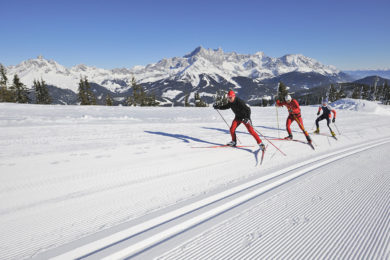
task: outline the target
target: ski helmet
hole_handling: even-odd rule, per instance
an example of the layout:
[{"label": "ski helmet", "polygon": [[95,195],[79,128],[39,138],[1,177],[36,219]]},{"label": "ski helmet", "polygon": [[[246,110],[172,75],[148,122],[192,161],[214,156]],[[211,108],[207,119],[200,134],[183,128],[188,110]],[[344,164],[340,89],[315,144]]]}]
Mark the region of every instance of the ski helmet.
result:
[{"label": "ski helmet", "polygon": [[235,92],[233,90],[229,90],[228,95],[228,97],[235,97]]},{"label": "ski helmet", "polygon": [[329,103],[328,102],[328,99],[326,98],[325,98],[322,103],[325,104]]},{"label": "ski helmet", "polygon": [[286,95],[285,98],[286,101],[291,101],[292,99],[290,95]]}]

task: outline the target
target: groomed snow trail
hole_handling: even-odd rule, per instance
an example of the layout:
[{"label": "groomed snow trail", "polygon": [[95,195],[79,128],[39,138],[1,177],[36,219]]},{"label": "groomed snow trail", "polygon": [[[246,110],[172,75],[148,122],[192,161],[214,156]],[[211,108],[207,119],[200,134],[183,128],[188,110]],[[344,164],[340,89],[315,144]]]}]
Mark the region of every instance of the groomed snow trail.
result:
[{"label": "groomed snow trail", "polygon": [[[288,156],[283,156],[270,145],[262,165],[258,165],[257,147],[251,135],[241,125],[236,131],[243,144],[255,146],[238,149],[193,149],[192,147],[223,144],[230,140],[229,130],[216,112],[211,108],[161,108],[78,106],[46,106],[0,103],[0,223],[2,234],[0,238],[0,254],[2,259],[24,259],[36,256],[40,259],[65,253],[93,242],[98,241],[160,216],[233,189],[295,165],[351,147],[368,145],[388,137],[390,130],[390,116],[379,109],[362,113],[358,111],[338,110],[337,125],[342,133],[338,141],[322,136],[312,136],[316,146],[315,152],[307,145],[296,142],[274,141]],[[275,107],[262,108],[252,107],[252,120],[256,129],[269,138],[285,136],[285,129],[276,129]],[[317,107],[302,107],[303,123],[309,132],[316,117]],[[188,237],[165,248],[153,256],[162,254],[183,242],[191,239],[190,232],[185,232]],[[284,109],[279,109],[280,126],[283,126],[288,112]],[[294,123],[292,129],[296,139],[305,140],[299,129]],[[233,115],[231,111],[220,111],[227,121],[231,122]],[[260,196],[263,200],[272,194],[272,190]],[[209,206],[205,206],[198,214],[208,211]],[[321,131],[328,131],[325,124],[321,124]],[[264,185],[268,185],[274,179],[269,179]],[[368,167],[373,163],[367,159]],[[240,194],[232,194],[233,199]],[[146,239],[142,236],[137,242]]]},{"label": "groomed snow trail", "polygon": [[[258,196],[256,205],[213,227],[158,258],[159,259],[312,259],[316,258],[327,259],[388,259],[390,255],[390,173],[388,160],[389,144],[387,143],[352,155],[325,165],[310,172],[305,176],[290,183],[288,188],[284,188],[274,196],[264,201]],[[371,163],[367,164],[368,159]]]},{"label": "groomed snow trail", "polygon": [[[390,143],[390,137],[384,140],[376,142],[369,145],[359,145],[334,152],[305,161],[233,188],[185,206],[142,223],[101,239],[71,250],[63,254],[55,257],[59,259],[80,258],[87,255],[92,256],[97,252],[99,255],[93,257],[100,260],[104,254],[100,252],[114,244],[116,248],[125,247],[117,252],[110,254],[104,256],[104,259],[120,259],[126,257],[133,256],[168,239],[212,218],[275,188],[281,185],[287,184],[294,179],[333,162],[377,146]],[[172,221],[179,222],[174,225],[155,234],[149,235],[143,234],[149,230]],[[249,189],[281,176],[281,178],[269,182],[269,184],[258,187],[249,193]],[[208,206],[210,209],[200,215],[196,212]],[[138,241],[134,238],[140,234],[148,238]],[[182,216],[186,216],[187,220],[183,221],[178,219]],[[222,205],[212,207],[211,205],[217,202]],[[239,193],[241,194],[236,198],[230,198]],[[119,246],[120,243],[129,245],[131,246]],[[112,252],[116,249],[110,249]],[[136,242],[130,242],[131,240]]]}]

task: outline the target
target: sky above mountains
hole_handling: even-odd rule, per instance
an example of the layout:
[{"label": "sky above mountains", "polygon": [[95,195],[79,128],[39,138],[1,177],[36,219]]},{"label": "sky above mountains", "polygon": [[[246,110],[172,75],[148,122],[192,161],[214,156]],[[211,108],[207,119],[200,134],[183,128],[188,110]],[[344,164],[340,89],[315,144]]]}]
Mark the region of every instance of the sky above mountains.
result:
[{"label": "sky above mountains", "polygon": [[390,8],[390,1],[271,1],[232,1],[228,0],[190,1],[168,0],[120,1],[86,0],[80,1],[20,0],[20,1],[2,1],[0,12],[2,19],[0,49],[0,63],[7,65],[15,65],[26,59],[42,55],[69,67],[80,63],[105,68],[129,67],[154,63],[161,59],[176,56],[180,57],[190,52],[198,46],[215,49],[221,47],[224,51],[251,54],[260,51],[271,57],[280,57],[286,54],[301,54],[313,58],[326,65],[333,65],[340,69],[363,69],[390,68],[390,36],[388,32],[390,25],[388,15]]}]

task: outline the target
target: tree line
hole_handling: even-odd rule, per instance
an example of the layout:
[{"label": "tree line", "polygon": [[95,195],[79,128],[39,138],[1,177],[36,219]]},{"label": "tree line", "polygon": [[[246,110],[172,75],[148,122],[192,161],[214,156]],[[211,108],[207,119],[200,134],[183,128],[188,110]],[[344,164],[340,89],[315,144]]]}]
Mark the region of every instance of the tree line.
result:
[{"label": "tree line", "polygon": [[327,98],[329,102],[333,102],[343,98],[361,99],[365,100],[374,101],[378,101],[386,105],[390,105],[390,87],[386,79],[383,84],[378,86],[376,84],[370,85],[358,83],[346,83],[332,84],[327,88],[318,88],[314,91],[298,96],[298,100],[301,104],[305,105],[309,105],[320,104],[323,98]]}]

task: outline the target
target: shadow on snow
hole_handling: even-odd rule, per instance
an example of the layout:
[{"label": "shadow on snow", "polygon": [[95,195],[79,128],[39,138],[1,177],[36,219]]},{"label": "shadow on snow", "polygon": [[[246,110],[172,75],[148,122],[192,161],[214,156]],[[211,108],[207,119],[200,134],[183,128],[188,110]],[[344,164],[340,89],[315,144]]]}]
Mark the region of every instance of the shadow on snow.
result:
[{"label": "shadow on snow", "polygon": [[[178,139],[186,143],[190,143],[190,141],[212,145],[217,145],[215,146],[221,145],[225,145],[223,144],[217,143],[204,140],[185,135],[179,134],[173,134],[164,132],[156,131],[144,131],[149,134],[159,135],[172,138]],[[233,149],[236,149],[246,151],[254,155],[256,162],[256,166],[258,163],[258,156],[260,149],[253,151],[251,149],[240,147],[236,147]],[[216,130],[224,132],[229,133],[231,133],[227,130],[215,128],[205,128],[208,129]]]}]

